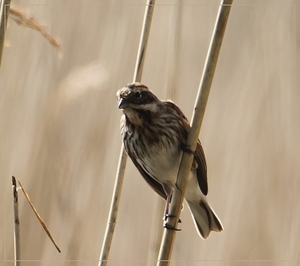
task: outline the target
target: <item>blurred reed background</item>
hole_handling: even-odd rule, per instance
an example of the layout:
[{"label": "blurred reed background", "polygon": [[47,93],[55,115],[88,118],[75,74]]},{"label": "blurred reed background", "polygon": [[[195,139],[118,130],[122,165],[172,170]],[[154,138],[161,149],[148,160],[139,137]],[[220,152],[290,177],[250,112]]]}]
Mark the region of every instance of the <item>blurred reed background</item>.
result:
[{"label": "blurred reed background", "polygon": [[[22,265],[67,266],[97,265],[104,235],[121,143],[119,124],[121,113],[117,108],[115,94],[118,89],[132,80],[146,1],[134,0],[40,1],[11,0],[13,5],[26,11],[47,26],[50,33],[59,37],[62,47],[63,57],[40,35],[9,20],[0,78],[0,186],[1,190],[0,249],[1,265],[13,265],[13,229],[11,179],[12,174],[21,181],[62,250],[60,255],[46,236],[22,194],[20,192],[21,249]],[[198,237],[187,208],[182,213],[182,232],[177,234],[172,265],[242,266],[255,265],[281,266],[300,265],[299,244],[300,233],[299,182],[300,135],[299,44],[299,2],[295,0],[236,0],[230,16],[200,136],[206,153],[209,177],[209,201],[223,222],[226,231],[220,234],[213,233],[205,242]],[[153,20],[142,81],[146,84],[161,98],[172,98],[190,118],[220,0],[157,0]],[[122,196],[109,265],[154,265],[153,258],[161,239],[154,239],[162,225],[162,214],[159,210],[158,197],[142,179],[130,161],[128,161]]]}]

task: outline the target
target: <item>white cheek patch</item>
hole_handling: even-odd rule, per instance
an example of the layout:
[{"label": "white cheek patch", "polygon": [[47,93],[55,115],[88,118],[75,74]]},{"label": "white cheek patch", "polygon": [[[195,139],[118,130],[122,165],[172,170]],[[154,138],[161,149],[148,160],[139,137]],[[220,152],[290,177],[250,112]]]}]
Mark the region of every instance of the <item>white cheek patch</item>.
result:
[{"label": "white cheek patch", "polygon": [[142,108],[138,108],[146,111],[154,112],[157,112],[158,106],[158,105],[154,103],[150,103],[148,104],[144,104],[143,103]]}]

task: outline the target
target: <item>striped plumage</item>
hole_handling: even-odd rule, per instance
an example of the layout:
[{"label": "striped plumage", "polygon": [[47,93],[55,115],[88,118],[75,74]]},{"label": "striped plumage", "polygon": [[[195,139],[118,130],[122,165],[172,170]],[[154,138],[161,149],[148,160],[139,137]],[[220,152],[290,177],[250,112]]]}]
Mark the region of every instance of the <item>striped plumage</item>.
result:
[{"label": "striped plumage", "polygon": [[[182,153],[186,149],[185,145],[188,131],[190,127],[188,120],[177,106],[172,101],[161,101],[144,85],[140,83],[130,83],[117,92],[117,96],[119,103],[119,108],[122,109],[124,114],[121,119],[121,132],[125,149],[132,161],[148,184],[162,197],[167,201],[166,206],[166,213],[168,210],[169,200],[170,200],[176,180]],[[202,238],[206,239],[212,230],[217,231],[222,231],[223,229],[220,221],[206,200],[206,196],[208,192],[206,163],[204,153],[199,140],[198,142],[194,157],[192,169],[187,184],[185,198],[187,202],[198,232]]]}]

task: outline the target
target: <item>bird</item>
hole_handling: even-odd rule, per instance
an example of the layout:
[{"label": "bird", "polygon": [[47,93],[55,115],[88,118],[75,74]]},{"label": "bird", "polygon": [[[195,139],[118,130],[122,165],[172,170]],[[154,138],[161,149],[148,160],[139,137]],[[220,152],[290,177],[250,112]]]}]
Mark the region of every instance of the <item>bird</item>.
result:
[{"label": "bird", "polygon": [[[118,108],[122,110],[123,114],[120,122],[120,129],[124,147],[127,154],[141,175],[152,189],[166,201],[164,216],[165,221],[169,215],[169,206],[176,181],[181,159],[184,152],[191,152],[194,156],[192,166],[186,186],[185,199],[191,213],[197,232],[201,238],[207,239],[212,231],[220,232],[223,231],[222,223],[208,202],[206,197],[208,193],[207,170],[205,155],[200,141],[198,140],[195,151],[190,151],[186,144],[187,137],[190,125],[188,120],[178,106],[170,100],[161,100],[145,85],[139,82],[134,82],[126,85],[117,92]],[[168,229],[177,229],[169,227],[167,223],[163,225]]]}]

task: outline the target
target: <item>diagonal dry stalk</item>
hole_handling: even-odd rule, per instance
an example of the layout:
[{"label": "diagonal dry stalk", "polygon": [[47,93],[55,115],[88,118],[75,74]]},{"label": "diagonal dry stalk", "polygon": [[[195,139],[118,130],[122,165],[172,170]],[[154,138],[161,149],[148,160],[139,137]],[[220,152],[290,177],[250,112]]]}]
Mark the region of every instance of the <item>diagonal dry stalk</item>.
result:
[{"label": "diagonal dry stalk", "polygon": [[[99,260],[99,266],[103,266],[107,265],[107,262],[111,245],[115,227],[116,223],[118,210],[124,177],[127,159],[127,155],[125,151],[124,146],[122,144],[120,155],[113,194],[105,235],[101,252]],[[149,36],[152,18],[153,12],[154,10],[155,0],[147,0],[144,18],[141,35],[138,52],[134,74],[133,81],[141,81],[148,40]]]},{"label": "diagonal dry stalk", "polygon": [[2,0],[0,6],[0,65],[1,67],[2,56],[7,25],[8,15],[19,25],[30,28],[40,33],[52,46],[56,48],[60,55],[61,53],[61,46],[57,38],[49,33],[46,27],[37,20],[32,17],[28,16],[26,12],[13,7],[10,8],[10,4],[11,0]]},{"label": "diagonal dry stalk", "polygon": [[20,181],[18,179],[18,182],[24,195],[37,218],[45,231],[52,242],[60,254],[61,252],[61,251],[58,246],[47,227],[47,226],[41,217],[38,213],[36,209],[32,203],[29,196],[22,185]]},{"label": "diagonal dry stalk", "polygon": [[[211,41],[205,63],[202,78],[200,82],[198,93],[191,122],[191,128],[188,134],[187,145],[193,150],[195,150],[207,102],[214,74],[216,67],[221,46],[233,0],[222,0],[220,6],[215,25]],[[174,216],[167,219],[171,227],[177,228],[178,219],[180,214],[185,192],[187,179],[192,165],[193,155],[189,153],[184,153],[180,166],[176,184],[172,198],[170,207],[170,211]],[[165,266],[169,265],[175,238],[176,230],[169,230],[165,229],[160,249],[157,266]]]},{"label": "diagonal dry stalk", "polygon": [[26,12],[13,7],[11,7],[10,10],[10,18],[14,20],[17,24],[34,30],[38,32],[54,47],[60,52],[61,52],[61,46],[57,38],[49,33],[46,27],[39,22],[39,21],[34,18],[29,16]]}]

